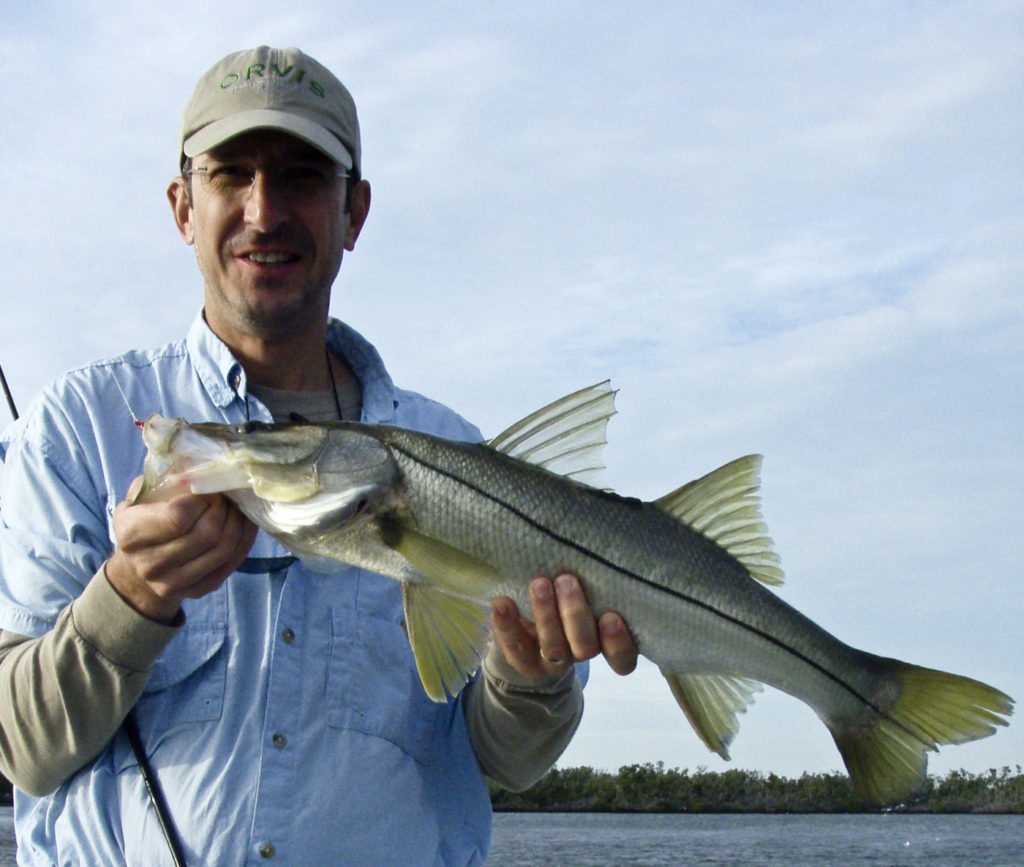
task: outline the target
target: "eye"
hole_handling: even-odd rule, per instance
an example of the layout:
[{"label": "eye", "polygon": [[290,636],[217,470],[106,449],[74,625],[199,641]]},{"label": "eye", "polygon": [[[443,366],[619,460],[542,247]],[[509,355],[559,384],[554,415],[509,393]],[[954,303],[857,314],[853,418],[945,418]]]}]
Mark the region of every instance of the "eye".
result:
[{"label": "eye", "polygon": [[243,189],[251,186],[255,177],[255,171],[248,167],[236,164],[212,165],[202,175],[209,186],[218,190],[228,190]]},{"label": "eye", "polygon": [[278,175],[280,182],[284,188],[301,193],[315,193],[323,190],[330,184],[331,176],[324,168],[310,164],[297,164],[281,169]]}]

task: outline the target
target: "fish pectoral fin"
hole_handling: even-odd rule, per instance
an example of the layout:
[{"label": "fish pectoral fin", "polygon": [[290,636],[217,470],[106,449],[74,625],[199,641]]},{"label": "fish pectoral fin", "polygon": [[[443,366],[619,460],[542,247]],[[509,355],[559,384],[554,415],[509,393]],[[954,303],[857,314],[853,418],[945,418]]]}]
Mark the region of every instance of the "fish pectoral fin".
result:
[{"label": "fish pectoral fin", "polygon": [[614,402],[615,392],[607,380],[573,393],[551,403],[511,426],[486,443],[498,451],[582,483],[597,486],[604,467],[602,454],[606,441],[606,429],[609,418],[615,414]]},{"label": "fish pectoral fin", "polygon": [[402,582],[407,632],[421,682],[428,697],[436,702],[446,702],[449,696],[456,696],[479,666],[488,641],[489,607],[478,602],[453,596],[433,585]]},{"label": "fish pectoral fin", "polygon": [[488,600],[495,595],[495,590],[503,582],[499,573],[486,563],[450,545],[403,526],[399,526],[396,533],[384,535],[388,544],[434,584],[448,593],[471,599]]},{"label": "fish pectoral fin", "polygon": [[751,679],[724,675],[708,675],[678,674],[661,669],[677,702],[699,737],[707,747],[725,760],[729,759],[728,748],[740,727],[736,716],[744,711],[753,700],[753,694],[761,691],[761,684]]},{"label": "fish pectoral fin", "polygon": [[656,507],[714,541],[741,563],[752,577],[768,585],[777,586],[783,584],[783,573],[761,514],[758,493],[761,456],[750,455],[738,459],[654,501]]}]

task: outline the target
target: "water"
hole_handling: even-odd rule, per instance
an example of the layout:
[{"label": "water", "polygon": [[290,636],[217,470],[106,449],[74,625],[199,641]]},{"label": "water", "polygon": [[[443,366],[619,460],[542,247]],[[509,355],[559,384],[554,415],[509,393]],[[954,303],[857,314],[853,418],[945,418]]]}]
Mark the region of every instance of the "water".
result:
[{"label": "water", "polygon": [[0,867],[12,867],[16,864],[13,825],[13,809],[9,807],[0,807]]},{"label": "water", "polygon": [[496,814],[490,865],[615,865],[767,864],[832,865],[867,864],[940,867],[984,864],[988,867],[1019,867],[1024,861],[1024,816],[938,815],[758,815],[689,814],[643,815],[627,814]]},{"label": "water", "polygon": [[[829,865],[867,864],[942,867],[983,864],[987,867],[1019,867],[1024,861],[1024,816],[926,815],[743,815],[513,814],[496,814],[490,865],[524,867],[535,865],[653,865],[740,864]],[[10,867],[16,863],[11,808],[0,808],[0,867]]]}]

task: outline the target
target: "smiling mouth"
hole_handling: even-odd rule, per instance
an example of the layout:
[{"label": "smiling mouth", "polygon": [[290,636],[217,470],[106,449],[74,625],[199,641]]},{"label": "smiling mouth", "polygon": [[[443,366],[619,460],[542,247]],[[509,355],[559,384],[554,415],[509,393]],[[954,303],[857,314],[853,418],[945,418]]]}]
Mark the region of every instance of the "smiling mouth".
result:
[{"label": "smiling mouth", "polygon": [[284,252],[258,252],[254,251],[246,254],[242,257],[257,264],[266,265],[274,265],[287,264],[293,262],[298,261],[299,257],[293,254]]}]

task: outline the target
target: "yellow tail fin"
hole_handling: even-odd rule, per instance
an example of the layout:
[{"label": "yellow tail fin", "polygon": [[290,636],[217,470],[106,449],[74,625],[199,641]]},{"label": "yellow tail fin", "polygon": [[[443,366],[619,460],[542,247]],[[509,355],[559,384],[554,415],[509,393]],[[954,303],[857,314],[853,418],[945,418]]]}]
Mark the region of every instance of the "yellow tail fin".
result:
[{"label": "yellow tail fin", "polygon": [[940,744],[962,743],[991,735],[997,725],[1007,725],[1005,717],[1012,713],[1014,700],[990,686],[965,677],[892,661],[899,692],[891,706],[878,713],[870,726],[841,731],[830,728],[857,791],[867,800],[880,805],[899,803],[919,794],[926,785],[926,751],[935,751]]}]

